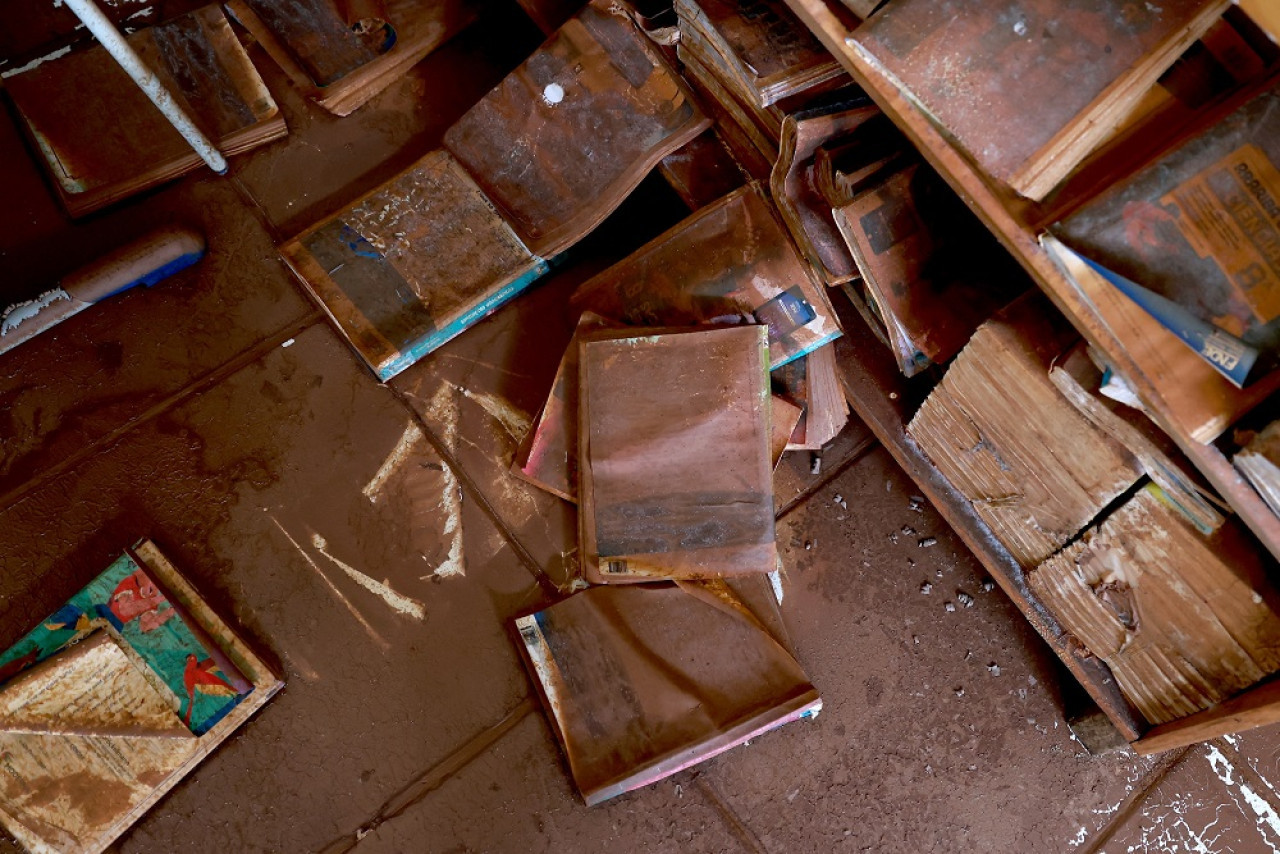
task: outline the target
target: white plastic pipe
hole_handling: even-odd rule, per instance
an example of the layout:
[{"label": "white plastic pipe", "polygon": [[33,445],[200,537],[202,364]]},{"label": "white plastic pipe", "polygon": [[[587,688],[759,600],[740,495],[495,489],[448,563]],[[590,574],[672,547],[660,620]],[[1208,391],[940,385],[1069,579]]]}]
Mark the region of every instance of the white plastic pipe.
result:
[{"label": "white plastic pipe", "polygon": [[63,0],[111,55],[211,169],[221,175],[227,172],[227,161],[218,150],[203,134],[169,92],[92,0]]}]

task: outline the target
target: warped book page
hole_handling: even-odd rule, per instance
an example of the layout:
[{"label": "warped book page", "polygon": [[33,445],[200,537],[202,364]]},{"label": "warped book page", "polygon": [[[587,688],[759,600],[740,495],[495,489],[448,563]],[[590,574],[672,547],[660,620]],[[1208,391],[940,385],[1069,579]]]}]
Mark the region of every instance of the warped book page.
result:
[{"label": "warped book page", "polygon": [[578,241],[610,214],[660,160],[711,127],[682,81],[626,15],[597,0],[573,18],[446,132],[443,144],[466,169],[532,252],[549,259]]},{"label": "warped book page", "polygon": [[[65,207],[74,216],[82,215],[201,167],[203,161],[102,46],[97,46],[63,55],[6,78],[4,83]],[[270,94],[220,9],[213,5],[130,35],[129,43],[202,132],[226,155],[233,155],[286,135],[287,128]]]},{"label": "warped book page", "polygon": [[770,363],[774,369],[801,357],[836,339],[842,333],[824,296],[812,278],[760,185],[754,182],[701,209],[610,268],[583,284],[571,299],[574,306],[620,323],[635,326],[670,326],[725,322],[763,323],[768,327]]},{"label": "warped book page", "polygon": [[775,570],[777,559],[774,531],[766,329],[756,325],[707,330],[653,335],[584,342],[580,350],[579,449],[580,544],[584,576],[593,583],[620,583],[667,578],[699,578]]},{"label": "warped book page", "polygon": [[700,590],[687,585],[662,584],[590,588],[538,613],[516,620],[519,645],[577,786],[589,806],[656,781],[752,739],[787,722],[819,713],[821,700],[796,660],[728,590]]}]

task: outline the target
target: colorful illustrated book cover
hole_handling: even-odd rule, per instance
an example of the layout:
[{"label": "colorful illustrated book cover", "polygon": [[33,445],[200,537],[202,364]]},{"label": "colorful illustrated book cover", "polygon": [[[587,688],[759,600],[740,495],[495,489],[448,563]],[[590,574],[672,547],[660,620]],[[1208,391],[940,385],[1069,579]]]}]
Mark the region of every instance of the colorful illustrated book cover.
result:
[{"label": "colorful illustrated book cover", "polygon": [[202,640],[203,631],[167,598],[161,586],[127,553],[36,627],[0,657],[0,680],[6,680],[54,655],[98,630],[105,630],[122,640],[179,700],[178,714],[195,735],[202,735],[238,705],[254,688],[213,645]]}]

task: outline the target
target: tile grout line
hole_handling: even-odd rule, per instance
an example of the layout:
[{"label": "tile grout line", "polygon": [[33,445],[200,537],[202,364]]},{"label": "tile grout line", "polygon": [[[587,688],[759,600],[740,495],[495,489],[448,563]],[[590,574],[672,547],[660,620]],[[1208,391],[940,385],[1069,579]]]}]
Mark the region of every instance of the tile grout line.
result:
[{"label": "tile grout line", "polygon": [[1124,821],[1130,818],[1155,785],[1187,757],[1192,751],[1192,747],[1185,747],[1163,755],[1119,805],[1116,811],[1102,828],[1097,833],[1086,849],[1082,850],[1079,854],[1098,854],[1117,832]]},{"label": "tile grout line", "polygon": [[531,697],[526,697],[500,720],[469,739],[407,784],[385,801],[371,819],[349,834],[335,840],[322,849],[320,854],[345,854],[355,849],[361,840],[386,822],[397,817],[445,784],[491,748],[537,708],[537,701]]},{"label": "tile grout line", "polygon": [[422,432],[427,441],[455,475],[469,499],[479,505],[542,589],[556,599],[562,598],[567,591],[555,583],[504,522],[470,475],[462,466],[455,456],[412,404],[408,398],[414,395],[388,383],[385,387],[390,390],[393,396],[407,411],[410,417]]},{"label": "tile grout line", "polygon": [[797,509],[849,468],[881,444],[874,436],[869,436],[854,447],[847,458],[834,468],[821,476],[817,482],[787,501],[775,514],[775,521],[779,521],[785,516]]},{"label": "tile grout line", "polygon": [[725,825],[744,850],[757,854],[769,854],[767,849],[757,835],[737,814],[726,802],[717,789],[706,777],[700,774],[693,779],[693,783],[717,812]]},{"label": "tile grout line", "polygon": [[85,445],[81,449],[66,457],[0,496],[0,513],[6,512],[28,496],[69,471],[73,470],[90,457],[110,447],[137,428],[146,424],[214,386],[257,361],[288,339],[295,337],[323,318],[319,310],[313,310],[260,339],[221,364],[193,380],[142,412]]}]

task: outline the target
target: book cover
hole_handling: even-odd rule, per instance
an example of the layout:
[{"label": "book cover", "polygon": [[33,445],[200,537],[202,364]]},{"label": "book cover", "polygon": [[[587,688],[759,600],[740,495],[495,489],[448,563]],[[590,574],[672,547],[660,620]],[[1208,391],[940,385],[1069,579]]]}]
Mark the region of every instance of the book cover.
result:
[{"label": "book cover", "polygon": [[742,326],[671,334],[645,334],[639,329],[634,337],[584,342],[580,351],[579,414],[579,450],[580,548],[584,575],[591,583],[622,583],[669,578],[699,578],[775,570],[777,558],[774,531],[767,344],[764,326]]},{"label": "book cover", "polygon": [[841,333],[833,314],[759,184],[752,183],[699,210],[622,261],[584,283],[572,298],[572,305],[618,323],[634,326],[671,326],[731,322],[763,323],[768,329],[771,366],[778,368],[836,339]]},{"label": "book cover", "polygon": [[714,592],[669,583],[624,587],[596,587],[585,590],[549,608],[516,620],[520,649],[577,786],[589,806],[666,777],[793,720],[816,716],[822,701],[799,665],[743,604],[725,591]]}]

